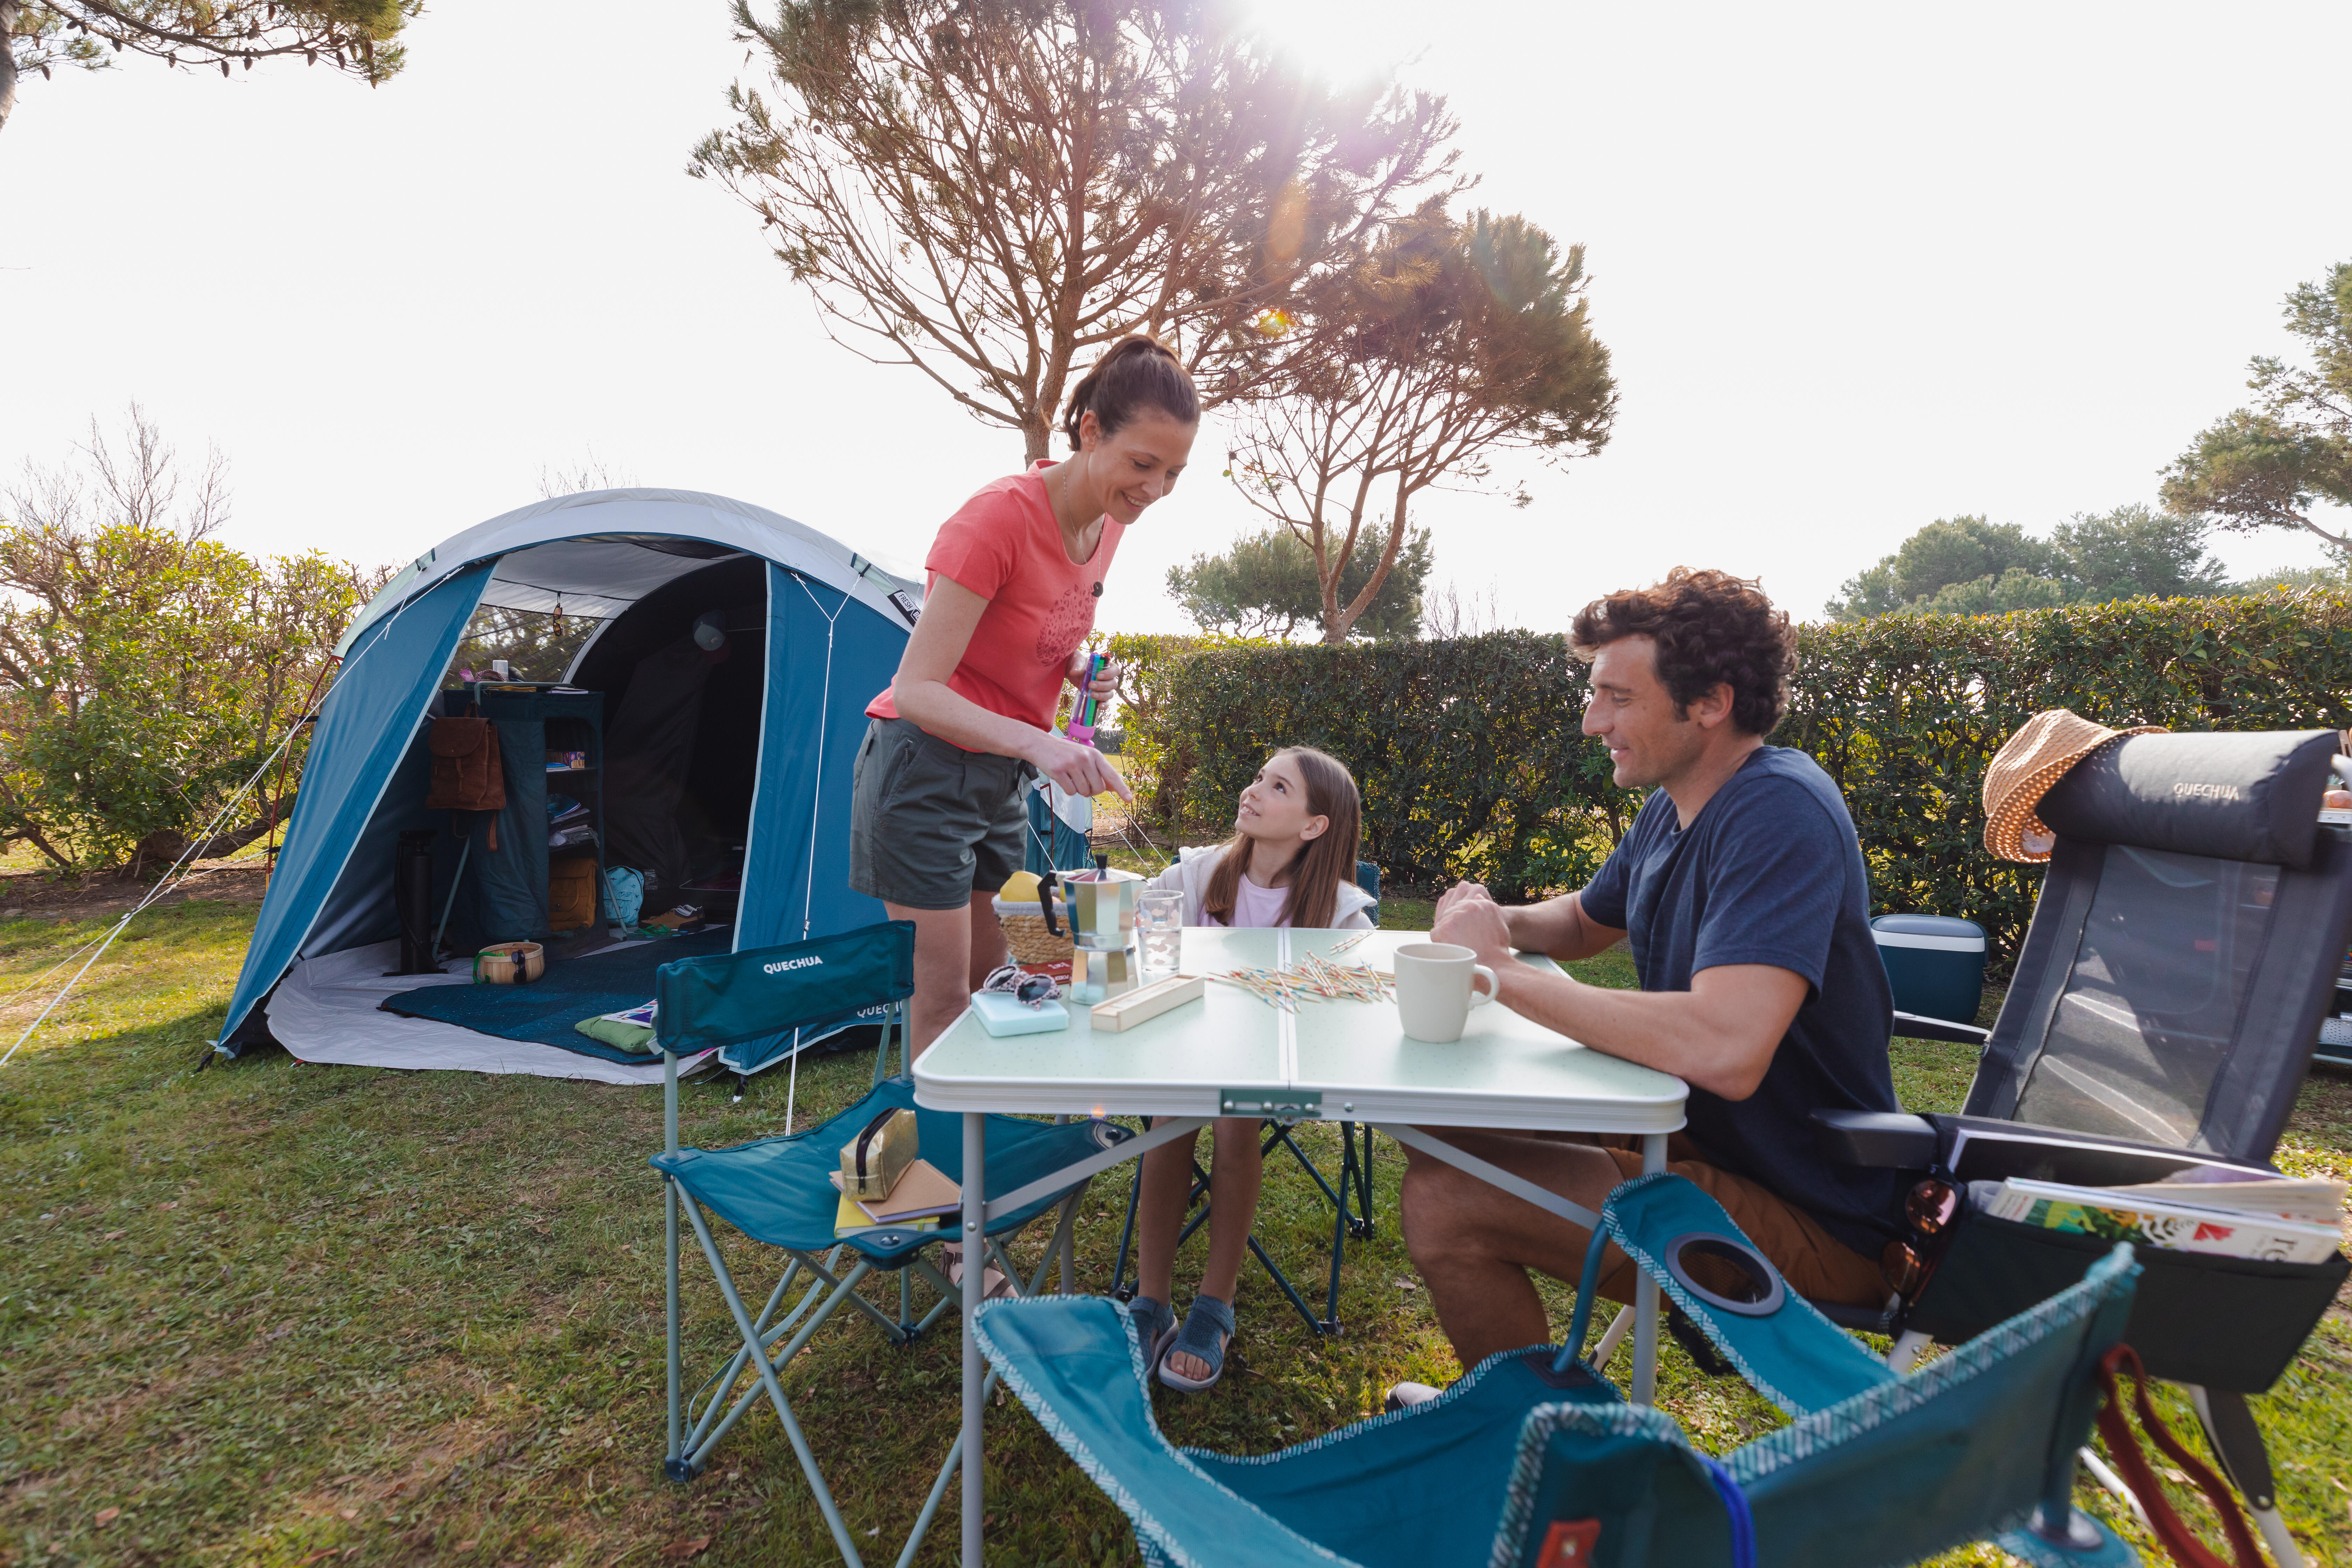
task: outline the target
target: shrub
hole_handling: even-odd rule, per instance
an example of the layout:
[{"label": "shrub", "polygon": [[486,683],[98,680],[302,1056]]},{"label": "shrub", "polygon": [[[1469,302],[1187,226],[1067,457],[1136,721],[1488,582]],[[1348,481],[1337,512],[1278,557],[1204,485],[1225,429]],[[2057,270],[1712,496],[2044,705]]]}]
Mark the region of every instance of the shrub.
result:
[{"label": "shrub", "polygon": [[1404,887],[1472,876],[1515,898],[1549,886],[1580,884],[1605,856],[1637,803],[1608,783],[1605,758],[1577,729],[1588,667],[1570,653],[1564,637],[1501,633],[1451,641],[1226,649],[1186,653],[1160,679],[1167,688],[1160,711],[1129,721],[1130,746],[1140,732],[1162,757],[1152,816],[1221,824],[1267,752],[1279,744],[1309,744],[1329,751],[1355,771],[1365,799],[1365,854]]},{"label": "shrub", "polygon": [[2334,590],[2215,599],[2141,599],[2005,616],[1892,617],[1853,625],[1804,627],[1795,701],[1772,739],[1811,752],[1841,785],[1867,856],[1876,908],[1959,914],[1985,925],[2004,964],[2022,935],[2041,879],[2039,868],[1994,860],[1982,849],[1982,773],[1999,745],[2035,711],[2061,706],[2116,728],[2151,722],[2181,731],[2337,728],[2352,722],[2352,595]]},{"label": "shrub", "polygon": [[[114,865],[135,876],[168,867],[274,750],[371,582],[320,552],[257,561],[216,542],[127,523],[78,529],[19,524],[0,532],[0,838],[26,838],[64,875]],[[225,855],[260,836],[271,822],[259,798],[248,798],[239,818],[201,851]],[[296,777],[307,742],[298,736],[284,773]]]},{"label": "shrub", "polygon": [[[1097,650],[1108,653],[1119,671],[1118,718],[1126,733],[1118,765],[1137,794],[1137,814],[1149,833],[1170,837],[1181,830],[1186,776],[1192,764],[1192,750],[1167,723],[1166,710],[1178,668],[1192,655],[1222,649],[1266,649],[1286,646],[1272,639],[1219,635],[1115,634],[1096,638]],[[1066,722],[1070,693],[1065,689],[1056,725]]]},{"label": "shrub", "polygon": [[[2133,600],[1995,616],[1916,616],[1802,628],[1794,701],[1771,740],[1811,752],[1844,791],[1871,870],[1874,908],[1958,914],[1984,923],[2004,967],[2030,916],[2040,870],[1993,860],[1980,847],[1982,773],[1998,746],[2032,712],[2060,705],[2117,728],[2145,721],[2180,730],[2301,729],[2352,725],[2352,594],[2314,589],[2225,599]],[[1282,743],[1318,744],[1348,761],[1364,787],[1367,854],[1401,885],[1423,887],[1468,876],[1513,899],[1581,885],[1627,826],[1639,799],[1610,784],[1603,752],[1579,731],[1586,668],[1559,636],[1519,632],[1454,640],[1339,647],[1202,647],[1199,639],[1115,638],[1151,696],[1128,711],[1129,754],[1149,755],[1147,817],[1172,826],[1179,817],[1220,823],[1268,749]]]}]

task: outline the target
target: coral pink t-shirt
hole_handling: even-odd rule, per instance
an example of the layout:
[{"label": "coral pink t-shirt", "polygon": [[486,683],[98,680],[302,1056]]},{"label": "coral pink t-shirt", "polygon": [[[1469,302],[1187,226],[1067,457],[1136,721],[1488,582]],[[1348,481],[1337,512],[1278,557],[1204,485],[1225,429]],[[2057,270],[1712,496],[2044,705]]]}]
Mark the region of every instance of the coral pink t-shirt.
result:
[{"label": "coral pink t-shirt", "polygon": [[[1123,525],[1106,516],[1096,551],[1084,565],[1069,561],[1043,480],[1050,460],[983,486],[941,528],[925,562],[931,585],[944,576],[989,602],[949,683],[950,689],[985,710],[1045,729],[1052,726],[1071,655],[1092,631],[1102,584],[1123,532]],[[893,689],[886,688],[865,710],[869,718],[898,718]]]}]

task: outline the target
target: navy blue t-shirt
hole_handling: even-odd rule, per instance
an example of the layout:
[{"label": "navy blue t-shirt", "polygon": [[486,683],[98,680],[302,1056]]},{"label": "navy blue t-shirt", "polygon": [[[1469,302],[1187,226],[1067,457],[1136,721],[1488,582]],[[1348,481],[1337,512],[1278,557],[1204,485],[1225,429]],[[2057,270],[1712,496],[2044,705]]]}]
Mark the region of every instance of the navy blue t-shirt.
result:
[{"label": "navy blue t-shirt", "polygon": [[1835,784],[1810,755],[1767,745],[1753,752],[1685,829],[1665,790],[1653,790],[1632,827],[1581,896],[1582,910],[1594,921],[1626,930],[1643,991],[1688,991],[1696,972],[1718,965],[1765,964],[1797,973],[1811,985],[1757,1092],[1737,1103],[1695,1087],[1688,1092],[1686,1132],[1713,1164],[1757,1182],[1810,1213],[1832,1236],[1873,1258],[1892,1233],[1900,1178],[1894,1173],[1833,1164],[1819,1151],[1810,1116],[1818,1108],[1896,1111],[1888,1056],[1893,999],[1869,926],[1867,874],[1851,817]]}]

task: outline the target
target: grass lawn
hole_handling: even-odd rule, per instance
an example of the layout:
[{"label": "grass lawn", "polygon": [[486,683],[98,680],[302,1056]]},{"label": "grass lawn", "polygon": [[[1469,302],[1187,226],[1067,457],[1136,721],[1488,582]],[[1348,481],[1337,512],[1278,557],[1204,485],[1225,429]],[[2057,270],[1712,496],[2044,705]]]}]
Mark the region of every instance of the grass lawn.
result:
[{"label": "grass lawn", "polygon": [[[1,1238],[0,1563],[824,1563],[832,1552],[772,1413],[748,1416],[710,1473],[684,1489],[660,1479],[663,1420],[660,1190],[644,1159],[660,1142],[658,1090],[459,1074],[305,1067],[278,1055],[197,1073],[252,923],[252,908],[192,902],[145,914],[0,1079]],[[1400,1376],[1443,1384],[1456,1373],[1394,1227],[1398,1150],[1380,1146],[1378,1235],[1349,1252],[1338,1339],[1313,1339],[1260,1277],[1244,1276],[1243,1327],[1223,1386],[1203,1399],[1161,1398],[1161,1419],[1177,1441],[1260,1453],[1364,1415]],[[952,1436],[960,1351],[952,1320],[907,1352],[839,1318],[787,1379],[853,1527],[888,1562]],[[2286,1512],[2315,1562],[2352,1564],[2352,1326],[2339,1309],[2258,1411],[2273,1438]],[[992,1562],[1095,1565],[1136,1560],[1121,1519],[1016,1405],[992,1413],[987,1469]],[[1662,1400],[1707,1446],[1731,1447],[1780,1420],[1740,1384],[1700,1379],[1669,1342],[1662,1354]],[[2322,1076],[2306,1087],[2280,1157],[2289,1171],[2352,1173],[2352,1085]],[[684,1098],[687,1141],[717,1146],[782,1129],[787,1082],[771,1073],[737,1104],[726,1085],[692,1086]],[[1313,1291],[1328,1225],[1304,1178],[1271,1163],[1260,1236]],[[0,923],[0,997],[9,997],[98,928],[94,921]],[[1966,1048],[1898,1041],[1897,1084],[1915,1108],[1955,1106],[1971,1068]],[[1091,1194],[1077,1242],[1083,1279],[1107,1286],[1128,1185],[1116,1175]],[[847,1105],[864,1088],[870,1059],[836,1057],[806,1065],[798,1088],[801,1121]],[[714,1291],[689,1271],[690,1343],[704,1361],[733,1342]],[[959,1540],[951,1500],[921,1560],[950,1563]],[[773,1279],[760,1248],[736,1247],[730,1261],[745,1281]],[[1588,980],[1631,983],[1622,952],[1581,966]],[[27,995],[0,1006],[11,1040],[40,1004]],[[1425,922],[1427,905],[1391,898],[1383,913],[1400,926]],[[1941,1563],[2006,1562],[1978,1546]]]}]

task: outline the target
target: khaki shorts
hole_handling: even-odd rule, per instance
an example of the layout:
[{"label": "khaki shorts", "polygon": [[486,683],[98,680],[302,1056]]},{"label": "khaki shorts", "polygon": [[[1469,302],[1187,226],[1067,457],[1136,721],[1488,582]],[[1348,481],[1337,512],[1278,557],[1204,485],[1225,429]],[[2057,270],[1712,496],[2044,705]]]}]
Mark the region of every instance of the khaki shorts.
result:
[{"label": "khaki shorts", "polygon": [[[1716,1200],[1782,1275],[1790,1289],[1808,1299],[1861,1307],[1880,1307],[1890,1293],[1877,1261],[1860,1255],[1831,1236],[1811,1215],[1757,1183],[1696,1158],[1696,1150],[1682,1133],[1669,1135],[1666,1170],[1686,1178]],[[1635,1266],[1611,1248],[1617,1264],[1604,1274],[1599,1292],[1612,1300],[1632,1302]],[[1638,1141],[1610,1136],[1597,1139],[1628,1180],[1643,1173]]]},{"label": "khaki shorts", "polygon": [[930,910],[964,908],[975,892],[993,892],[1024,864],[1028,765],[1016,758],[964,750],[926,732],[909,720],[873,719],[855,762],[848,884],[856,891],[904,907]]}]

